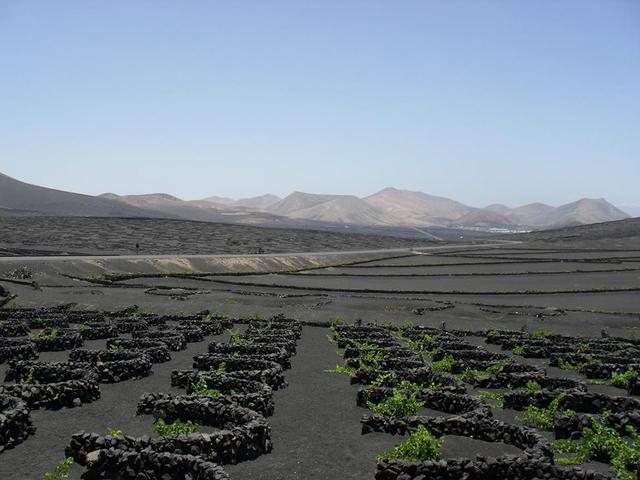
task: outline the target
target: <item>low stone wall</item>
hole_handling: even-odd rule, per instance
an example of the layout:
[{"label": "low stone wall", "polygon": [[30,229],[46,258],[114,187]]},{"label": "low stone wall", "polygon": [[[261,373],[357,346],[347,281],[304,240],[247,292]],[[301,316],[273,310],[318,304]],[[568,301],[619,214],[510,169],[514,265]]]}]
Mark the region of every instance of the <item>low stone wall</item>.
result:
[{"label": "low stone wall", "polygon": [[584,383],[574,380],[566,378],[556,378],[543,375],[527,373],[499,373],[497,374],[475,380],[475,387],[480,388],[496,389],[503,388],[514,388],[525,387],[529,381],[535,381],[545,389],[554,390],[567,390],[571,389],[586,390]]},{"label": "low stone wall", "polygon": [[29,408],[43,408],[55,410],[65,407],[71,408],[80,406],[85,403],[90,403],[100,398],[100,391],[96,372],[91,368],[90,364],[73,362],[65,362],[49,363],[21,361],[12,363],[6,374],[5,381],[26,382],[32,376],[33,383],[25,383],[7,384],[0,386],[0,393],[2,393],[20,398],[25,401]]},{"label": "low stone wall", "polygon": [[91,363],[100,383],[115,383],[126,380],[133,379],[140,379],[148,376],[152,374],[152,363],[149,357],[145,354],[139,351],[129,351],[125,350],[119,351],[89,350],[77,349],[70,352],[69,356],[70,360]]},{"label": "low stone wall", "polygon": [[159,331],[155,332],[149,331],[141,331],[137,332],[132,332],[132,337],[135,339],[139,339],[157,341],[164,343],[170,351],[180,351],[187,348],[187,342],[185,336],[176,332],[168,332]]},{"label": "low stone wall", "polygon": [[61,317],[53,318],[49,318],[36,316],[31,318],[28,318],[27,323],[30,329],[60,328],[69,328],[69,321],[65,318]]},{"label": "low stone wall", "polygon": [[[417,398],[425,403],[425,407],[451,414],[467,414],[476,417],[492,417],[492,412],[488,404],[480,400],[475,399],[468,395],[448,392],[437,389],[424,389],[418,393]],[[389,387],[369,387],[360,389],[357,393],[357,405],[365,408],[368,402],[379,403],[393,394],[393,388]]]},{"label": "low stone wall", "polygon": [[89,454],[86,465],[87,469],[83,476],[83,480],[109,480],[115,478],[123,480],[159,479],[166,480],[183,480],[187,478],[194,480],[228,480],[229,476],[220,465],[206,461],[192,455],[179,455],[171,453],[160,453],[151,451],[129,452],[112,448],[95,451]]},{"label": "low stone wall", "polygon": [[12,322],[4,321],[0,321],[0,337],[16,337],[27,336],[30,330],[27,324],[23,322],[18,321]]},{"label": "low stone wall", "polygon": [[203,329],[193,326],[179,325],[174,328],[176,332],[184,337],[187,343],[193,343],[200,342],[204,341],[205,333]]},{"label": "low stone wall", "polygon": [[85,341],[86,340],[95,340],[102,339],[115,338],[118,336],[118,332],[114,326],[110,324],[92,324],[78,330]]},{"label": "low stone wall", "polygon": [[23,339],[10,339],[0,338],[0,364],[9,361],[30,360],[38,358],[38,353],[34,345],[29,340]]},{"label": "low stone wall", "polygon": [[186,389],[188,394],[192,394],[193,390],[193,384],[202,379],[206,382],[208,388],[220,390],[222,396],[223,395],[239,405],[256,411],[266,416],[271,416],[274,411],[273,391],[271,387],[261,382],[248,380],[229,374],[213,372],[197,372],[190,370],[174,370],[171,375],[171,380],[172,386],[178,386]]},{"label": "low stone wall", "polygon": [[106,345],[108,349],[120,349],[132,351],[137,351],[143,353],[148,356],[152,363],[163,363],[172,360],[167,346],[165,343],[158,341],[142,339],[133,340],[129,339],[113,338],[115,339],[108,339]]},{"label": "low stone wall", "polygon": [[39,352],[47,352],[62,351],[82,347],[84,341],[82,336],[79,332],[71,331],[65,331],[67,332],[58,333],[55,337],[43,338],[31,338],[31,341]]},{"label": "low stone wall", "polygon": [[33,435],[35,431],[31,421],[29,408],[25,402],[19,398],[2,393],[0,393],[0,454],[6,449],[12,448],[26,440],[29,435]]},{"label": "low stone wall", "polygon": [[521,480],[549,479],[558,480],[615,480],[613,477],[575,467],[571,468],[561,468],[546,460],[509,456],[495,458],[478,456],[473,459],[453,459],[437,461],[419,462],[408,462],[397,460],[386,460],[378,462],[375,476],[375,480],[424,480],[428,479],[449,480],[494,480],[498,479]]},{"label": "low stone wall", "polygon": [[362,416],[361,422],[363,434],[374,432],[382,432],[403,435],[415,431],[420,424],[437,436],[450,435],[462,436],[490,442],[504,442],[523,450],[523,455],[529,458],[552,459],[553,453],[546,439],[533,429],[517,425],[509,424],[495,419],[478,416],[457,416],[444,418],[440,417],[435,417],[416,416],[403,418],[385,417],[375,414]]},{"label": "low stone wall", "polygon": [[225,355],[256,356],[262,359],[276,362],[280,364],[283,368],[287,369],[291,368],[290,354],[283,348],[265,344],[239,344],[237,345],[225,343],[212,342],[208,346],[209,353],[214,354]]},{"label": "low stone wall", "polygon": [[206,371],[218,369],[224,363],[226,373],[235,373],[246,379],[260,381],[268,385],[275,390],[283,388],[287,386],[284,376],[284,371],[282,366],[275,362],[257,359],[249,356],[242,357],[240,356],[224,355],[202,354],[194,357],[193,368]]}]

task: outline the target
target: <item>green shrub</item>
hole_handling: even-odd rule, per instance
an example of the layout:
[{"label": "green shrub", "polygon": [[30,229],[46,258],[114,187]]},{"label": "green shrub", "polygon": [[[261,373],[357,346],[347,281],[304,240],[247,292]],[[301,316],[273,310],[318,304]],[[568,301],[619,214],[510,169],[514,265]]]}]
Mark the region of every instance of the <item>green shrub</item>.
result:
[{"label": "green shrub", "polygon": [[31,331],[28,335],[32,338],[45,339],[50,339],[57,338],[58,334],[58,330],[56,328],[52,328],[47,334],[46,328],[39,331],[37,335],[32,334]]},{"label": "green shrub", "polygon": [[206,322],[209,322],[215,320],[222,319],[226,319],[228,318],[228,314],[224,312],[212,312],[204,316],[202,320]]},{"label": "green shrub", "polygon": [[525,352],[524,345],[517,345],[513,347],[512,352],[514,355],[523,356]]},{"label": "green shrub", "polygon": [[73,458],[68,457],[63,460],[59,462],[56,466],[54,473],[47,473],[44,475],[42,480],[63,480],[68,478],[70,469],[74,462]]},{"label": "green shrub", "polygon": [[574,413],[572,410],[564,410],[559,413],[559,403],[566,394],[562,393],[552,401],[549,406],[544,408],[531,405],[527,407],[523,410],[522,414],[517,416],[516,419],[528,426],[540,428],[546,430],[553,430],[554,426],[554,422],[556,414],[561,413],[565,415],[570,415]]},{"label": "green shrub", "polygon": [[442,360],[432,362],[431,365],[432,370],[436,371],[449,372],[452,370],[454,359],[452,356],[448,355],[441,359]]},{"label": "green shrub", "polygon": [[378,456],[378,460],[389,459],[397,459],[409,461],[425,461],[436,460],[440,458],[440,451],[442,444],[442,440],[436,437],[422,425],[419,425],[417,429],[404,441],[400,443],[392,450],[383,454]]},{"label": "green shrub", "polygon": [[613,372],[608,382],[609,384],[616,387],[625,389],[629,388],[630,381],[638,376],[637,370],[630,368],[623,372],[619,373]]},{"label": "green shrub", "polygon": [[214,371],[218,373],[226,373],[228,372],[227,367],[227,363],[223,361],[216,366],[218,367],[211,367],[211,371]]},{"label": "green shrub", "polygon": [[107,431],[108,435],[118,438],[122,438],[124,437],[124,433],[123,430],[117,429],[108,428]]},{"label": "green shrub", "polygon": [[542,330],[536,330],[536,331],[532,333],[532,337],[537,338],[544,338],[552,335],[552,333],[541,329]]},{"label": "green shrub", "polygon": [[239,333],[238,331],[229,330],[230,336],[229,343],[233,345],[240,345],[249,343],[247,339],[243,338]]},{"label": "green shrub", "polygon": [[338,316],[329,320],[330,328],[334,329],[335,331],[335,327],[340,326],[345,324],[344,320],[340,317]]},{"label": "green shrub", "polygon": [[526,390],[533,391],[537,391],[541,389],[542,389],[542,387],[537,381],[533,380],[528,380],[524,389]]},{"label": "green shrub", "polygon": [[626,440],[615,430],[605,424],[606,414],[601,421],[593,417],[591,427],[584,428],[580,439],[576,441],[562,440],[552,442],[552,448],[558,453],[574,453],[575,457],[562,457],[555,459],[558,464],[576,464],[591,461],[596,461],[608,463],[619,478],[623,480],[636,480],[635,468],[640,462],[640,438],[633,427],[627,426],[626,430],[631,440]]},{"label": "green shrub", "polygon": [[199,396],[218,397],[221,393],[219,389],[209,388],[209,387],[204,377],[199,377],[197,382],[192,385],[192,390],[191,395],[195,396]]},{"label": "green shrub", "polygon": [[492,406],[496,408],[503,408],[503,404],[504,394],[499,392],[493,392],[484,390],[480,390],[475,396],[475,397],[484,399],[493,400],[494,402]]},{"label": "green shrub", "polygon": [[367,407],[375,413],[381,415],[385,416],[402,417],[413,416],[417,414],[418,409],[424,406],[424,402],[420,401],[417,397],[417,392],[415,391],[408,393],[400,388],[397,388],[393,390],[392,395],[386,398],[379,403],[367,402]]},{"label": "green shrub", "polygon": [[30,368],[26,377],[20,380],[19,384],[30,384],[30,385],[39,383],[34,379],[35,368],[31,367],[33,368]]},{"label": "green shrub", "polygon": [[330,373],[336,373],[351,376],[355,374],[357,370],[356,368],[347,366],[345,365],[338,365],[334,368],[325,370],[325,372]]},{"label": "green shrub", "polygon": [[174,436],[190,434],[198,430],[199,425],[193,422],[189,421],[184,422],[180,420],[177,420],[169,425],[161,417],[154,422],[153,427],[158,434],[162,436]]}]

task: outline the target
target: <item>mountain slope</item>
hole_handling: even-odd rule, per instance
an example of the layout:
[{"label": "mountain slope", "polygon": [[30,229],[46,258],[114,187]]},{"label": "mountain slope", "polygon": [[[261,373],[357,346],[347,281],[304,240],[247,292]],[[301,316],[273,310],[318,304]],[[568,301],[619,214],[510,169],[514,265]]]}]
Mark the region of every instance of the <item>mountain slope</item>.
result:
[{"label": "mountain slope", "polygon": [[130,217],[158,217],[156,213],[117,201],[111,198],[103,198],[57,190],[25,183],[0,173],[0,208],[8,210],[16,210],[22,212],[36,212],[41,214],[71,216],[107,216]]},{"label": "mountain slope", "polygon": [[544,226],[550,223],[549,219],[556,209],[552,206],[541,203],[533,203],[512,209],[508,212],[503,213],[506,217],[514,223],[519,225],[530,226]]},{"label": "mountain slope", "polygon": [[548,225],[555,227],[598,223],[626,219],[630,216],[602,198],[598,199],[592,199],[584,198],[574,202],[563,205],[557,208],[550,217]]},{"label": "mountain slope", "polygon": [[274,205],[282,199],[276,195],[268,194],[263,195],[249,198],[240,199],[233,202],[232,205],[236,207],[244,207],[249,209],[266,210],[270,207]]},{"label": "mountain slope", "polygon": [[152,211],[161,216],[204,221],[216,221],[220,220],[220,211],[211,204],[205,201],[197,201],[193,202],[185,201],[174,196],[164,193],[153,193],[155,194],[129,195],[118,196],[114,194],[102,194],[110,197],[118,202],[147,210]]},{"label": "mountain slope", "polygon": [[294,192],[268,209],[270,213],[286,216],[290,218],[337,223],[348,223],[364,225],[401,225],[405,224],[402,220],[372,207],[361,199],[355,196],[345,195],[327,195],[309,194],[301,192]]},{"label": "mountain slope", "polygon": [[462,216],[454,221],[455,225],[466,227],[502,228],[513,227],[513,222],[503,215],[483,209],[476,209]]},{"label": "mountain slope", "polygon": [[365,202],[377,209],[418,225],[442,224],[443,220],[454,220],[473,210],[472,208],[453,200],[443,197],[434,196],[419,192],[395,189],[388,187],[370,196],[363,198]]}]

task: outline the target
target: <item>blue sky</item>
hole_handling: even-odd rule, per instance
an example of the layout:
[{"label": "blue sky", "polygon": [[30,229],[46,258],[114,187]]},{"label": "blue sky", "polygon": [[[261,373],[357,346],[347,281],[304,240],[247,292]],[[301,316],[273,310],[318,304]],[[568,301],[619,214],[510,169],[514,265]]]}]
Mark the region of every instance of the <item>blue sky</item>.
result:
[{"label": "blue sky", "polygon": [[123,194],[165,191],[188,199],[214,195],[241,197],[270,192],[283,195],[295,190],[366,195],[389,185],[451,197],[478,207],[498,201],[513,206],[534,201],[561,204],[582,197],[605,197],[616,204],[640,205],[640,2],[634,0],[438,1],[323,0],[131,1],[0,0],[0,172],[37,184],[92,194],[110,191]]}]

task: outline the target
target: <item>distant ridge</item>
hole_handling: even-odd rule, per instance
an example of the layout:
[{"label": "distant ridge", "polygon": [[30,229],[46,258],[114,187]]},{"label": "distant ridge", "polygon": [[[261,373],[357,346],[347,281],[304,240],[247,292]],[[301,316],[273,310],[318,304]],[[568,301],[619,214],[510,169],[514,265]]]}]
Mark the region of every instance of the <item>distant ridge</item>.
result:
[{"label": "distant ridge", "polygon": [[358,197],[349,195],[322,195],[299,192],[294,192],[268,209],[269,213],[285,216],[292,218],[335,223],[348,223],[362,225],[374,225],[378,226],[389,225],[405,225],[404,221],[371,206]]},{"label": "distant ridge", "polygon": [[352,195],[337,195],[294,192],[283,199],[271,194],[236,200],[227,197],[211,196],[201,200],[184,200],[166,193],[156,193],[136,195],[120,195],[110,193],[94,196],[67,192],[29,184],[0,173],[0,216],[19,215],[105,216],[124,217],[158,217],[229,223],[258,224],[263,226],[288,224],[306,228],[322,226],[350,226],[420,228],[436,227],[484,230],[503,229],[514,231],[536,230],[613,221],[628,218],[628,214],[601,198],[593,199],[585,198],[557,207],[541,203],[534,203],[514,208],[497,203],[481,208],[474,208],[448,198],[389,187],[363,198]]},{"label": "distant ridge", "polygon": [[103,198],[63,191],[29,184],[0,173],[0,207],[6,211],[15,210],[25,214],[29,212],[51,215],[94,216],[143,217],[158,217],[157,213],[119,202],[110,198]]}]

